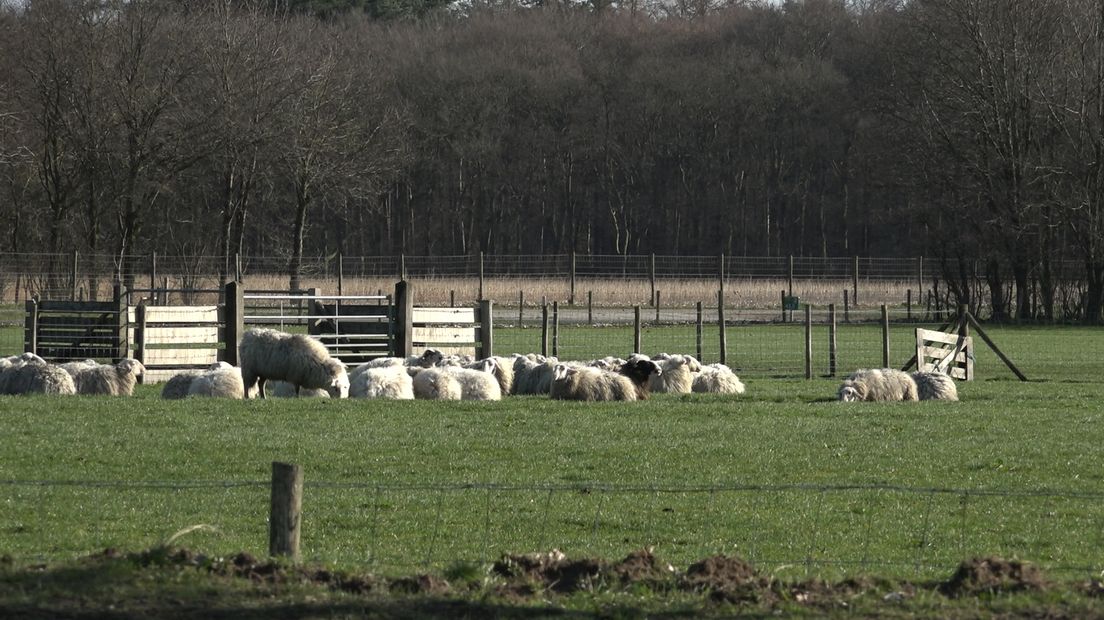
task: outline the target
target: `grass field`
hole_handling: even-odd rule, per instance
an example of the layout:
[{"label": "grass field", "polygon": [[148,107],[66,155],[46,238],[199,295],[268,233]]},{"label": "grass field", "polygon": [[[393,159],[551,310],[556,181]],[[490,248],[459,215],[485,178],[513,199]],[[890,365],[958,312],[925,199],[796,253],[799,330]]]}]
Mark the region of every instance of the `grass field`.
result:
[{"label": "grass field", "polygon": [[[0,552],[21,561],[66,561],[102,548],[143,549],[157,544],[182,528],[200,523],[214,526],[188,535],[182,543],[217,554],[267,551],[268,480],[271,461],[292,461],[306,468],[302,549],[307,560],[390,573],[491,561],[502,553],[562,549],[569,554],[614,558],[648,545],[677,567],[718,552],[739,555],[777,576],[837,576],[859,573],[907,576],[942,574],[967,557],[988,554],[1023,558],[1076,578],[1104,569],[1104,472],[1099,465],[1102,428],[1101,333],[1088,329],[992,329],[994,337],[1034,381],[1021,384],[988,353],[979,351],[979,381],[960,384],[961,403],[838,404],[832,401],[838,380],[778,378],[769,371],[745,375],[749,393],[738,398],[660,396],[644,403],[563,403],[535,397],[515,397],[496,403],[453,403],[353,401],[160,401],[157,386],[142,386],[131,399],[0,397]],[[622,330],[581,328],[579,358],[621,351]],[[859,328],[847,338],[860,350],[880,351],[877,328]],[[767,328],[736,339],[777,342],[791,333]],[[498,338],[502,352],[529,335],[505,333]]]}]

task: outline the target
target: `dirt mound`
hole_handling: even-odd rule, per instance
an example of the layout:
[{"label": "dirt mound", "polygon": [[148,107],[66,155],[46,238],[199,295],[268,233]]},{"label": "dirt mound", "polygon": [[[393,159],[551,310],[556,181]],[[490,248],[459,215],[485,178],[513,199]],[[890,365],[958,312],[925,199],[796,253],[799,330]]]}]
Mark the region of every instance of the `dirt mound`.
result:
[{"label": "dirt mound", "polygon": [[534,582],[544,589],[548,589],[560,593],[566,593],[589,589],[609,570],[604,560],[590,558],[570,560],[561,552],[555,549],[547,553],[525,554],[506,554],[492,565],[492,572],[508,579],[519,579]]},{"label": "dirt mound", "polygon": [[682,581],[682,587],[691,591],[708,592],[712,598],[729,602],[748,601],[759,601],[769,594],[769,587],[765,580],[759,577],[753,566],[741,558],[717,555],[705,559],[690,565],[687,569]]},{"label": "dirt mound", "polygon": [[939,591],[949,597],[969,596],[985,593],[1014,592],[1045,589],[1047,585],[1044,575],[1038,568],[1028,563],[1017,560],[1006,560],[994,557],[976,558],[962,562],[950,579],[939,586]]},{"label": "dirt mound", "polygon": [[670,581],[675,569],[669,564],[661,561],[655,556],[652,548],[645,548],[631,553],[625,558],[611,567],[612,572],[624,583],[629,584],[638,583],[653,584]]},{"label": "dirt mound", "polygon": [[425,574],[415,576],[400,578],[391,582],[390,587],[390,591],[417,595],[418,594],[440,595],[449,593],[451,589],[449,582],[441,577]]}]

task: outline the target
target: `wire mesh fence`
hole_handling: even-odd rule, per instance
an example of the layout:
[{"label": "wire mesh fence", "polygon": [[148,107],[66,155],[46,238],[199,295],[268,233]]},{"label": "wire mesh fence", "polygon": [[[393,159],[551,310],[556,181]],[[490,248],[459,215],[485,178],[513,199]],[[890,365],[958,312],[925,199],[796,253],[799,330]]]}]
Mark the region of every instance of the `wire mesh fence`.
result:
[{"label": "wire mesh fence", "polygon": [[[696,486],[583,483],[555,485],[448,484],[438,486],[344,482],[307,482],[303,490],[302,555],[307,561],[353,566],[382,573],[440,570],[459,563],[489,563],[505,554],[559,549],[573,557],[619,558],[640,547],[655,547],[657,555],[679,566],[719,553],[739,556],[774,574],[835,576],[857,574],[924,576],[951,571],[964,558],[987,555],[1026,558],[1048,570],[1076,576],[1098,574],[1103,565],[1097,551],[1104,540],[1104,494],[1041,489],[953,489],[854,484],[771,485],[727,483]],[[259,481],[99,482],[0,480],[0,549],[29,561],[67,560],[107,548],[134,549],[160,545],[175,532],[198,523],[212,526],[177,543],[215,553],[267,550],[268,483]]]}]

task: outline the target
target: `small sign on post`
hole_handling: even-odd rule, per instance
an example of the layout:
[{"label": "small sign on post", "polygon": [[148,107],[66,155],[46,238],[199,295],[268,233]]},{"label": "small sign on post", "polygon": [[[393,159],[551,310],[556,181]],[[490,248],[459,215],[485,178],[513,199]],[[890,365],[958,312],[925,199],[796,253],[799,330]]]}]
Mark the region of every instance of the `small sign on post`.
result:
[{"label": "small sign on post", "polygon": [[783,310],[790,311],[795,311],[800,309],[800,301],[798,296],[783,296]]}]

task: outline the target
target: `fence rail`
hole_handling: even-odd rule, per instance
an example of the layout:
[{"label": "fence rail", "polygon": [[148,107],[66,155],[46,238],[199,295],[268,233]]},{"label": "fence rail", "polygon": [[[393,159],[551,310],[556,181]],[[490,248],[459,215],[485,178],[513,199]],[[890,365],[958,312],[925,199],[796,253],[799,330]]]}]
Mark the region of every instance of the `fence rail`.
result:
[{"label": "fence rail", "polygon": [[[588,482],[566,484],[418,483],[355,481],[310,481],[303,483],[302,557],[310,561],[355,565],[377,571],[441,570],[458,562],[489,563],[504,554],[562,549],[572,557],[618,558],[635,549],[654,545],[657,555],[680,566],[719,553],[743,556],[761,569],[775,573],[848,574],[878,570],[898,575],[929,576],[936,571],[951,571],[962,559],[982,555],[1018,556],[1051,571],[1095,576],[1104,566],[1094,550],[1104,516],[1104,493],[1050,489],[909,487],[884,484],[615,484]],[[132,549],[160,542],[134,533],[162,536],[193,523],[210,523],[218,533],[207,542],[214,552],[264,550],[268,481],[0,480],[0,497],[7,507],[0,516],[0,547],[17,557],[38,560],[66,560],[109,547]],[[156,506],[156,510],[134,511],[135,506]],[[45,521],[29,525],[39,515]]]}]

